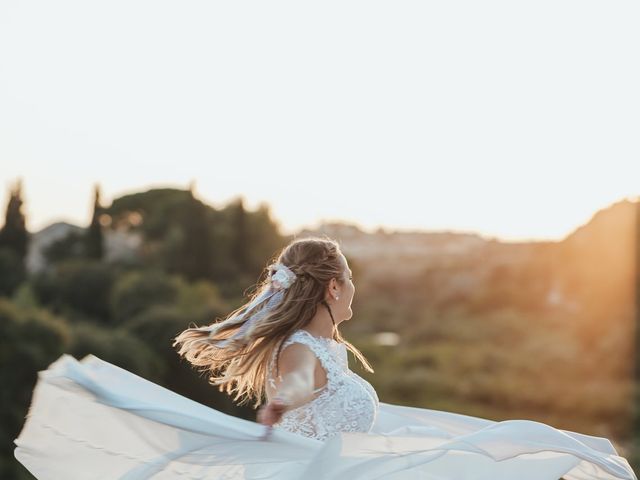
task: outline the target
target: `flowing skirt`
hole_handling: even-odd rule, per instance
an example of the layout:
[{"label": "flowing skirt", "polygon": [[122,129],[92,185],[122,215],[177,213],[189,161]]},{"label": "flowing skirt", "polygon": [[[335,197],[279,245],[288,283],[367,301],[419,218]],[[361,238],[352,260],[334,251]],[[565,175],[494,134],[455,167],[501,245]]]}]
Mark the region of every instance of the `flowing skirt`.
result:
[{"label": "flowing skirt", "polygon": [[618,454],[609,439],[557,429],[543,423],[526,420],[496,421],[441,411],[381,403],[375,425],[370,433],[341,433],[324,442],[276,428],[265,438],[266,426],[222,413],[178,394],[92,355],[85,357],[80,361],[65,353],[46,370],[40,371],[23,429],[15,440],[15,456],[36,478],[46,480],[137,479],[326,479],[535,480],[637,479],[627,460]]}]

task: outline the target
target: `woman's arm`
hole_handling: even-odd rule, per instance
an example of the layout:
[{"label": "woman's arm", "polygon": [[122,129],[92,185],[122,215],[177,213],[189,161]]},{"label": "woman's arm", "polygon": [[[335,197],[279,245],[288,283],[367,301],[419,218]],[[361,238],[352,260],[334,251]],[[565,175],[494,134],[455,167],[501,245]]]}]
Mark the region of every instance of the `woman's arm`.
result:
[{"label": "woman's arm", "polygon": [[299,407],[312,399],[314,391],[314,375],[316,364],[316,356],[305,344],[293,343],[285,348],[280,352],[279,365],[280,376],[275,379],[276,383],[275,394],[266,405],[262,407],[258,413],[258,419],[262,424],[271,425],[277,422],[285,411]]}]

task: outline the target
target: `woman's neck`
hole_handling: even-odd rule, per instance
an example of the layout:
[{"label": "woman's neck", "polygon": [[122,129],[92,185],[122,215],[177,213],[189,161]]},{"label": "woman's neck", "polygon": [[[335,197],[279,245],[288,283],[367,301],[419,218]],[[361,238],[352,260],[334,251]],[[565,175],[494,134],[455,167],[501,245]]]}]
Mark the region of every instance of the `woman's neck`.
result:
[{"label": "woman's neck", "polygon": [[331,339],[333,338],[333,323],[328,311],[324,305],[320,305],[317,312],[308,324],[303,328],[313,335],[319,337],[325,337]]}]

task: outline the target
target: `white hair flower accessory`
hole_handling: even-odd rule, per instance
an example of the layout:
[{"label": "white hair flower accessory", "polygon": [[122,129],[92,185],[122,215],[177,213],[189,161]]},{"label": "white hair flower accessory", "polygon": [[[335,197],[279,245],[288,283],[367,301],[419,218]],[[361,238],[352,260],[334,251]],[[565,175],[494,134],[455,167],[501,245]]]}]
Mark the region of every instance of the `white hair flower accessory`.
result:
[{"label": "white hair flower accessory", "polygon": [[290,287],[297,277],[295,273],[282,263],[276,263],[270,268],[274,272],[271,277],[271,281],[276,289],[286,289]]}]

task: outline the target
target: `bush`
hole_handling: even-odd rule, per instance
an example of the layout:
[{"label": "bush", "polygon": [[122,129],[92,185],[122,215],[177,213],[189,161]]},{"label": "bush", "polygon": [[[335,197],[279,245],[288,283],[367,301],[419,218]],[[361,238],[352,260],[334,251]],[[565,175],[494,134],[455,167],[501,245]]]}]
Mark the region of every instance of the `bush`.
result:
[{"label": "bush", "polygon": [[122,328],[110,330],[88,322],[79,322],[72,327],[72,339],[67,352],[80,360],[86,355],[92,354],[102,359],[150,380],[157,382],[162,379],[165,366],[154,350],[134,335]]},{"label": "bush", "polygon": [[18,287],[26,278],[26,273],[23,262],[18,255],[11,250],[5,247],[0,247],[0,296],[11,296]]},{"label": "bush", "polygon": [[51,306],[56,313],[64,313],[69,310],[74,310],[86,316],[97,319],[103,322],[109,322],[111,317],[109,299],[116,272],[108,265],[98,261],[80,260],[75,259],[58,263],[47,271],[34,276],[33,283],[34,290],[38,299],[42,304]]},{"label": "bush", "polygon": [[114,286],[110,300],[114,323],[121,325],[150,307],[156,305],[169,305],[174,303],[178,296],[179,285],[177,279],[159,271],[150,270],[146,271],[133,271],[121,276]]},{"label": "bush", "polygon": [[38,372],[45,369],[63,353],[67,350],[71,337],[71,333],[67,323],[43,310],[31,308],[19,308],[8,300],[0,299],[0,381],[5,388],[0,389],[0,416],[2,428],[0,432],[2,451],[0,451],[0,478],[26,478],[24,468],[13,458],[14,440],[18,435],[28,410],[33,389],[37,380]]}]

